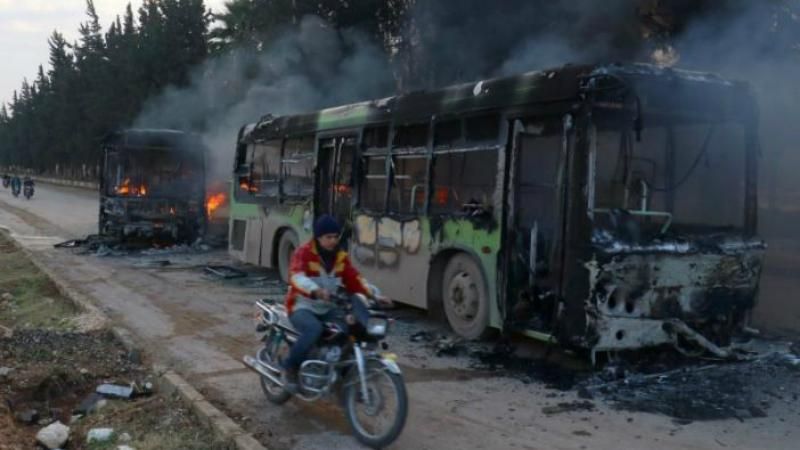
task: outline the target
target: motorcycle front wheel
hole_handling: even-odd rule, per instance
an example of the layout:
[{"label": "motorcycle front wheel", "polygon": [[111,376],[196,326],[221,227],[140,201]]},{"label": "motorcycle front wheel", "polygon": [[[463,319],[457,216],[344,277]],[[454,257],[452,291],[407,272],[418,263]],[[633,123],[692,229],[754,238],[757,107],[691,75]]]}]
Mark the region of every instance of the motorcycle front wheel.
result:
[{"label": "motorcycle front wheel", "polygon": [[404,427],[408,411],[408,402],[406,389],[402,376],[388,371],[381,363],[373,362],[367,365],[367,387],[368,395],[366,399],[362,393],[361,383],[357,376],[345,387],[344,400],[346,416],[356,438],[362,443],[372,448],[383,448],[392,443],[399,435]]},{"label": "motorcycle front wheel", "polygon": [[[262,390],[269,401],[278,405],[283,404],[291,398],[291,394],[282,387],[264,376],[260,376],[260,383]],[[269,365],[275,366],[279,366],[279,356],[284,352],[288,352],[288,344],[283,340],[273,352],[266,346],[261,349],[258,354],[258,359],[262,362]]]}]

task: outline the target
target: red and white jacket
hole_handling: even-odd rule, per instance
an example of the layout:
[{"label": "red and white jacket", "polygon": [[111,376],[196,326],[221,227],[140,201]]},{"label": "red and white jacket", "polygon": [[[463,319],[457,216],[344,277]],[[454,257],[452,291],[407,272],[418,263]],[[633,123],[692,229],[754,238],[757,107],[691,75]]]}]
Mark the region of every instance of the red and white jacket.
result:
[{"label": "red and white jacket", "polygon": [[318,251],[316,241],[312,239],[295,250],[290,262],[289,273],[289,289],[285,301],[286,307],[289,314],[298,309],[308,309],[317,314],[324,314],[334,307],[330,302],[315,300],[310,296],[313,291],[321,288],[334,293],[339,286],[343,286],[348,293],[353,294],[359,293],[370,296],[374,294],[373,290],[353,265],[347,253],[340,249],[335,256],[335,262],[331,272],[325,271],[324,264]]}]

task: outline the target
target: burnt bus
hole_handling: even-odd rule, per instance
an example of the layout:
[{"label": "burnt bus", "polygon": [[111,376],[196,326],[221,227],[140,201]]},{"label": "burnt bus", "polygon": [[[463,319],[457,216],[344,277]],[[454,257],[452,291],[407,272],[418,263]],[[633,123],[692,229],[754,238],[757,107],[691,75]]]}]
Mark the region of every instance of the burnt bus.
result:
[{"label": "burnt bus", "polygon": [[206,226],[205,201],[205,147],[196,135],[174,130],[158,129],[127,129],[112,133],[104,139],[100,186],[99,235],[125,239],[131,238],[166,239],[177,242],[190,242],[203,235]]},{"label": "burnt bus", "polygon": [[632,64],[570,66],[463,84],[282,117],[267,116],[242,128],[238,141],[231,203],[230,254],[241,261],[279,269],[285,279],[292,248],[310,237],[312,219],[322,213],[334,214],[346,226],[343,238],[357,267],[392,299],[424,309],[442,310],[454,331],[465,338],[479,338],[495,327],[599,354],[668,344],[688,353],[709,352],[723,357],[732,335],[744,325],[756,301],[765,245],[757,234],[758,125],[755,102],[748,85],[711,74]]}]

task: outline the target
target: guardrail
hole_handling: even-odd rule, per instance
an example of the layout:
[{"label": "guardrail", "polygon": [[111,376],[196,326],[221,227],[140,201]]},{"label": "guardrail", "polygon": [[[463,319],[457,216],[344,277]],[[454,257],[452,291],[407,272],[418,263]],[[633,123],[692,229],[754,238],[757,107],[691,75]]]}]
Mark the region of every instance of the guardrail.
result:
[{"label": "guardrail", "polygon": [[30,176],[34,181],[38,183],[43,183],[56,185],[76,187],[79,188],[95,190],[99,190],[99,183],[90,181],[80,181],[67,179],[47,177],[37,176]]}]

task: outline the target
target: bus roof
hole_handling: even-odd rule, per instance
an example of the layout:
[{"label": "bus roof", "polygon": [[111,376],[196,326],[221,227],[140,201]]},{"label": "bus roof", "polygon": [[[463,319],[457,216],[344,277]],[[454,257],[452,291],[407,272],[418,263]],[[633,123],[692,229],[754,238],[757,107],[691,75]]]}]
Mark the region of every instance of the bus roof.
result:
[{"label": "bus roof", "polygon": [[566,65],[559,68],[530,72],[518,75],[459,84],[432,91],[417,91],[390,97],[334,107],[308,113],[275,117],[267,115],[258,122],[242,127],[241,141],[259,141],[263,139],[393,122],[401,124],[425,123],[433,117],[469,113],[498,109],[508,109],[533,104],[564,104],[567,109],[580,100],[587,81],[593,79],[606,78],[617,82],[613,89],[623,90],[653,83],[668,84],[668,91],[679,86],[693,86],[716,98],[724,99],[726,95],[715,95],[735,91],[740,95],[749,93],[745,83],[728,81],[714,74],[660,67],[648,64],[611,64],[607,65]]},{"label": "bus roof", "polygon": [[118,130],[108,134],[103,140],[104,146],[109,147],[124,148],[127,150],[156,150],[193,152],[200,143],[200,139],[197,135],[178,130],[168,129],[155,129],[135,128]]}]

